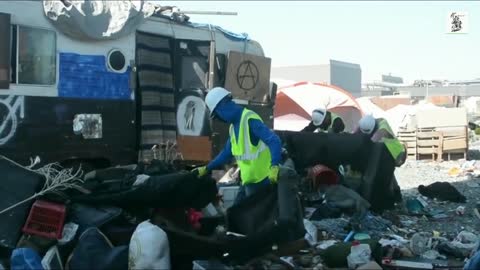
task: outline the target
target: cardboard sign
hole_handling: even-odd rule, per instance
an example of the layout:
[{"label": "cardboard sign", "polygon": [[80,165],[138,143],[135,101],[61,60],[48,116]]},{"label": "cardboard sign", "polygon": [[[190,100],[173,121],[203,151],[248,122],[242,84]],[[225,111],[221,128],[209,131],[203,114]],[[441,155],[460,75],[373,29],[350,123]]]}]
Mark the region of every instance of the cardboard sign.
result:
[{"label": "cardboard sign", "polygon": [[259,103],[263,103],[268,102],[268,97],[270,85],[270,77],[271,59],[264,57],[249,54],[245,54],[234,51],[229,51],[228,62],[226,73],[225,88],[230,91],[235,99],[247,100]]}]

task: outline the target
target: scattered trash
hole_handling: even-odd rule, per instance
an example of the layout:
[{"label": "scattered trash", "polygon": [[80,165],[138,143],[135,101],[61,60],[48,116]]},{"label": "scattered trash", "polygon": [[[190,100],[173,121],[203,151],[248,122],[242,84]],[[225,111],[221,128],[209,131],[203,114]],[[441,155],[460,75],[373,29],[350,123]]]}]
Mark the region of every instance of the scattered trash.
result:
[{"label": "scattered trash", "polygon": [[317,227],[310,221],[305,219],[303,220],[306,233],[304,238],[308,241],[311,246],[315,246],[317,244],[318,240],[318,231]]},{"label": "scattered trash", "polygon": [[432,263],[428,262],[422,262],[406,260],[402,260],[394,259],[396,260],[388,259],[383,259],[382,262],[383,265],[390,267],[405,269],[434,269],[434,267]]},{"label": "scattered trash", "polygon": [[313,260],[313,256],[311,255],[304,255],[300,256],[299,262],[301,266],[306,267],[312,266],[311,265]]},{"label": "scattered trash", "polygon": [[354,235],[355,233],[353,230],[349,232],[349,233],[345,238],[343,242],[345,242],[345,243],[350,241]]},{"label": "scattered trash", "polygon": [[73,240],[76,234],[79,227],[79,225],[71,222],[64,224],[62,235],[62,238],[58,240],[58,243],[61,244],[65,244]]},{"label": "scattered trash", "polygon": [[406,202],[406,207],[408,211],[409,214],[414,215],[418,215],[423,214],[424,205],[417,199],[415,198],[413,199],[408,199]]},{"label": "scattered trash", "polygon": [[449,216],[445,214],[441,213],[440,214],[436,214],[431,217],[436,220],[440,220],[449,218]]},{"label": "scattered trash", "polygon": [[463,216],[465,213],[465,208],[464,206],[461,206],[457,207],[455,211],[457,215]]},{"label": "scattered trash", "polygon": [[450,244],[455,248],[467,255],[474,249],[479,241],[479,237],[472,233],[465,231],[461,231],[457,236]]},{"label": "scattered trash", "polygon": [[355,269],[360,266],[369,263],[371,258],[371,250],[369,245],[367,244],[360,244],[360,242],[356,241],[355,240],[352,244],[350,254],[347,256],[348,266],[351,269]]},{"label": "scattered trash", "polygon": [[141,175],[137,175],[136,180],[133,184],[133,186],[135,186],[143,184],[150,178],[150,176],[143,174],[139,174]]},{"label": "scattered trash", "polygon": [[357,240],[364,240],[371,239],[371,238],[368,234],[364,233],[357,233],[354,235],[354,239]]},{"label": "scattered trash", "polygon": [[170,250],[168,237],[164,231],[159,227],[149,222],[151,221],[144,221],[138,225],[133,234],[129,246],[129,262],[128,260],[129,269],[171,269],[170,260]]},{"label": "scattered trash", "polygon": [[461,171],[462,170],[458,167],[454,167],[452,168],[448,171],[448,175],[454,177],[456,177],[460,175]]},{"label": "scattered trash", "polygon": [[446,259],[446,257],[440,254],[438,251],[434,250],[429,250],[427,251],[420,256],[423,258],[431,260],[434,260],[438,258],[442,259]]},{"label": "scattered trash", "polygon": [[289,265],[294,268],[295,266],[293,257],[289,256],[282,256],[284,257],[280,257],[280,261],[281,260]]},{"label": "scattered trash", "polygon": [[357,270],[382,270],[382,267],[379,265],[374,261],[371,261],[363,265],[358,267]]},{"label": "scattered trash", "polygon": [[66,209],[65,205],[50,202],[41,200],[37,200],[33,205],[24,227],[23,228],[23,232],[30,234],[41,236],[48,238],[53,238],[60,239],[62,236],[63,227],[66,214]]},{"label": "scattered trash", "polygon": [[432,242],[432,238],[431,240],[432,235],[428,233],[416,233],[411,237],[410,244],[410,249],[414,254],[419,256],[430,250],[431,250]]},{"label": "scattered trash", "polygon": [[331,246],[332,246],[339,242],[336,240],[325,240],[327,241],[322,241],[318,246],[317,244],[317,249],[324,250]]}]

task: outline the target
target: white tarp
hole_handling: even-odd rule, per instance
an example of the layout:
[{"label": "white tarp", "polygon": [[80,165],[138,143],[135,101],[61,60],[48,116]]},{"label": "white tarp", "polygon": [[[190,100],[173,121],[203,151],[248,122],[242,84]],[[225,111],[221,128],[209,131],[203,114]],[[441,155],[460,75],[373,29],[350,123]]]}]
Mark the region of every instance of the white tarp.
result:
[{"label": "white tarp", "polygon": [[419,104],[415,105],[405,105],[401,104],[394,107],[386,111],[384,111],[379,107],[372,102],[370,97],[363,97],[355,99],[360,106],[363,112],[367,114],[372,114],[376,118],[382,118],[386,119],[391,127],[393,132],[397,134],[399,130],[404,129],[409,130],[417,128],[416,117],[417,112],[422,111],[426,111],[438,109],[439,107],[432,104],[423,102]]},{"label": "white tarp", "polygon": [[82,40],[99,40],[116,39],[131,33],[150,16],[154,14],[157,7],[154,3],[147,1],[121,0],[107,1],[81,0],[43,0],[43,6],[45,15],[54,26],[62,33],[72,38]]}]

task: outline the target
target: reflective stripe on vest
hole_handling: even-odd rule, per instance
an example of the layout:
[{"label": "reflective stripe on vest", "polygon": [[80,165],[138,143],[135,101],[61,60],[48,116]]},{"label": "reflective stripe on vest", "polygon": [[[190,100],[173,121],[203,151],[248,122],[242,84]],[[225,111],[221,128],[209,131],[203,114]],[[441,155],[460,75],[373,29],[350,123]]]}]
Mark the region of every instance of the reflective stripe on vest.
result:
[{"label": "reflective stripe on vest", "polygon": [[242,184],[247,184],[260,182],[268,176],[271,164],[271,155],[269,150],[263,141],[259,140],[258,146],[252,145],[250,138],[250,132],[248,123],[249,119],[256,119],[263,122],[261,118],[254,112],[244,108],[240,121],[239,128],[238,141],[235,135],[234,127],[231,124],[229,129],[232,153],[236,160],[241,172]]}]

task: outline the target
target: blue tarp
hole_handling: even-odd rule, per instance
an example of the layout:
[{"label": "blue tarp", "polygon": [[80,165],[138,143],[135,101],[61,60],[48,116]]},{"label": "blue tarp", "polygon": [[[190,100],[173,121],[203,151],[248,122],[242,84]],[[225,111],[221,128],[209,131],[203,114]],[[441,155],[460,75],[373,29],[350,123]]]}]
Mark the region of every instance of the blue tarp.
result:
[{"label": "blue tarp", "polygon": [[239,34],[231,32],[222,28],[219,26],[206,24],[198,23],[189,23],[189,25],[193,27],[198,28],[210,29],[210,27],[213,29],[219,30],[221,32],[228,38],[238,41],[247,41],[250,39],[249,38],[248,34],[244,33]]},{"label": "blue tarp", "polygon": [[85,55],[70,53],[60,53],[60,58],[58,94],[61,97],[89,98],[96,99],[131,99],[131,92],[129,88],[130,67],[123,73],[117,73],[107,70],[106,63],[106,57],[102,55]]}]

